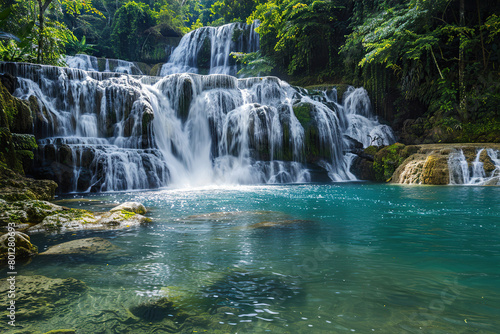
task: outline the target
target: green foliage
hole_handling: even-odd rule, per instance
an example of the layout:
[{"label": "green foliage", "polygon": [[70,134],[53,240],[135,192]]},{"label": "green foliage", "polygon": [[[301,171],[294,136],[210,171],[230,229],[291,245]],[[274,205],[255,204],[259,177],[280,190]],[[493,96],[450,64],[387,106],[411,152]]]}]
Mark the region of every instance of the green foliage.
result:
[{"label": "green foliage", "polygon": [[116,13],[111,35],[111,40],[113,44],[113,50],[116,56],[121,59],[131,60],[136,59],[139,57],[145,36],[145,30],[153,25],[153,18],[148,6],[143,3],[137,3],[133,1],[130,1],[120,8]]},{"label": "green foliage", "polygon": [[397,143],[379,150],[375,155],[375,159],[373,165],[375,173],[376,181],[388,182],[399,165],[409,156],[409,152],[403,150],[405,147],[405,145]]},{"label": "green foliage", "polygon": [[[245,21],[255,9],[258,1],[254,0],[219,0],[214,3],[210,8],[211,16],[217,23],[221,23],[240,22]],[[218,19],[222,19],[221,21],[217,21]]]},{"label": "green foliage", "polygon": [[264,56],[259,52],[255,52],[251,53],[232,53],[232,55],[243,67],[236,73],[242,77],[252,77],[265,76],[270,75],[275,66],[274,62],[271,58]]},{"label": "green foliage", "polygon": [[90,54],[96,50],[93,49],[93,45],[90,45],[86,43],[86,36],[83,36],[81,40],[77,40],[79,39],[77,37],[73,35],[71,40],[69,40],[68,44],[66,47],[67,52],[71,54]]},{"label": "green foliage", "polygon": [[288,74],[310,74],[333,64],[333,59],[337,49],[336,37],[339,32],[337,18],[343,7],[332,1],[295,0],[288,2],[277,0],[272,0],[257,6],[254,12],[247,21],[257,20],[261,22],[258,30],[261,40],[261,47],[264,55],[272,56],[276,63],[282,65]]}]

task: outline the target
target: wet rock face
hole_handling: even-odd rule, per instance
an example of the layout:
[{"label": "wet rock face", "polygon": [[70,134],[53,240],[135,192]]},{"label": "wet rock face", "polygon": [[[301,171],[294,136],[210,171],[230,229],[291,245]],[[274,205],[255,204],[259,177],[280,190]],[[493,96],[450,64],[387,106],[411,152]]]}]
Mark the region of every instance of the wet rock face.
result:
[{"label": "wet rock face", "polygon": [[[15,279],[16,297],[16,321],[21,321],[25,319],[33,319],[37,318],[44,319],[54,315],[58,308],[75,301],[88,290],[87,286],[83,282],[73,278],[61,279],[54,279],[39,275],[27,276],[18,275]],[[8,292],[10,289],[10,282],[5,278],[0,280],[0,302],[4,305],[8,305]],[[4,309],[2,316],[7,313]]]},{"label": "wet rock face", "polygon": [[25,177],[11,170],[0,165],[0,198],[10,202],[22,200],[53,200],[57,186],[55,182],[47,180],[36,180]]},{"label": "wet rock face", "polygon": [[500,145],[496,144],[432,144],[413,146],[418,150],[412,154],[397,168],[392,177],[392,183],[409,184],[419,184],[436,185],[459,184],[496,185],[499,180],[497,173],[500,169],[498,157]]}]

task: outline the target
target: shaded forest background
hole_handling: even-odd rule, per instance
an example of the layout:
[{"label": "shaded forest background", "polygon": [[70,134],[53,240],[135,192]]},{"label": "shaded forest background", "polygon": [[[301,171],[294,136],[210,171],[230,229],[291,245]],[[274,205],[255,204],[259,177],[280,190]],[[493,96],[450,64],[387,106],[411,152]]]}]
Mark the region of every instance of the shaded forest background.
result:
[{"label": "shaded forest background", "polygon": [[499,1],[469,0],[335,0],[329,1],[285,0],[185,0],[135,1],[113,0],[0,0],[0,56],[2,60],[64,65],[63,55],[83,53],[99,57],[116,58],[153,64],[165,62],[176,41],[189,31],[204,26],[216,26],[232,22],[260,21],[261,50],[256,53],[235,55],[242,64],[241,75],[275,75],[300,86],[339,84],[363,86],[369,91],[375,112],[387,120],[398,132],[403,143],[448,142],[500,142],[500,5]]}]

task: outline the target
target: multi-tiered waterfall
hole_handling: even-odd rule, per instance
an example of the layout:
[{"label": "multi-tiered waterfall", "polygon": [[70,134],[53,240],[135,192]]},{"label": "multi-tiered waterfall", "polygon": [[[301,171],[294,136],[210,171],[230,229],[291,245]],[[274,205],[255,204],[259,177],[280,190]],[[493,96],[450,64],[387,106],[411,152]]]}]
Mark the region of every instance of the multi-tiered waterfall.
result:
[{"label": "multi-tiered waterfall", "polygon": [[[353,155],[348,152],[355,147],[371,145],[371,138],[377,138],[380,144],[389,144],[395,141],[391,128],[379,123],[371,113],[367,92],[361,88],[350,88],[338,102],[336,90],[310,91],[294,87],[274,77],[240,79],[224,74],[203,76],[191,73],[172,74],[164,77],[134,76],[115,73],[17,63],[0,63],[0,72],[17,76],[18,86],[13,95],[30,101],[34,113],[34,130],[39,146],[35,164],[37,176],[55,179],[63,192],[76,191],[100,191],[155,188],[170,185],[186,186],[219,183],[249,184],[303,182],[314,181],[319,172],[335,181],[352,180],[356,178],[349,171]],[[219,28],[205,28],[192,32],[193,36],[210,36],[212,50],[221,48],[221,44],[232,45],[237,39],[221,31],[241,29],[244,36],[252,36],[254,27],[233,24]],[[214,60],[210,71],[234,73],[233,66]],[[184,38],[172,58],[186,48]],[[244,34],[247,28],[252,34]],[[193,41],[189,47],[196,48]]]},{"label": "multi-tiered waterfall", "polygon": [[237,71],[237,66],[230,52],[243,52],[245,53],[258,51],[259,47],[259,39],[258,34],[254,31],[259,23],[255,22],[251,25],[239,23],[233,23],[224,25],[220,27],[205,27],[197,29],[185,35],[176,49],[174,50],[167,63],[163,65],[161,72],[162,76],[179,73],[221,74],[236,75]]}]

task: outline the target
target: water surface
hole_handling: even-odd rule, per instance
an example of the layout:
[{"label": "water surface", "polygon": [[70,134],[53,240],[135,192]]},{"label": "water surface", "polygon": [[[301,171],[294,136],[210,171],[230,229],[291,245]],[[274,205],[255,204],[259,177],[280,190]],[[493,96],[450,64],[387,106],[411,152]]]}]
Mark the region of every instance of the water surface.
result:
[{"label": "water surface", "polygon": [[500,229],[500,189],[493,187],[440,187],[375,185],[362,183],[329,185],[312,184],[302,185],[216,187],[89,195],[58,199],[59,204],[102,211],[124,201],[140,201],[150,210],[147,215],[154,220],[150,225],[118,231],[69,233],[62,235],[33,235],[32,240],[42,251],[53,244],[84,237],[101,236],[124,250],[109,257],[88,258],[73,256],[65,260],[51,261],[38,257],[18,271],[22,275],[43,275],[54,278],[76,277],[84,282],[92,289],[54,317],[23,323],[26,329],[44,331],[61,328],[74,328],[80,333],[172,332],[172,323],[143,321],[127,322],[127,309],[141,303],[167,296],[188,312],[213,317],[215,324],[206,324],[204,330],[216,333],[216,325],[224,326],[222,332],[255,333],[343,333],[347,332],[412,333],[497,333],[500,326]]}]

